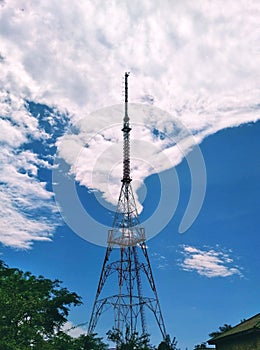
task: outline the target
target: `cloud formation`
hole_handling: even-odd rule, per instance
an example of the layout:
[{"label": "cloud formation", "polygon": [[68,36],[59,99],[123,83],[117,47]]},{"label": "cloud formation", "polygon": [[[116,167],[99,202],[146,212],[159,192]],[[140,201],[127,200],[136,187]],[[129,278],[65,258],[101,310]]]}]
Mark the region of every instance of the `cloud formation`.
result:
[{"label": "cloud formation", "polygon": [[[225,9],[217,2],[207,4],[203,1],[189,2],[163,2],[159,7],[156,1],[132,2],[108,1],[84,2],[71,5],[70,1],[27,1],[22,4],[16,0],[11,0],[1,5],[1,53],[3,70],[1,74],[2,84],[11,91],[50,105],[54,104],[75,113],[80,114],[95,110],[99,107],[121,102],[118,93],[121,77],[125,69],[133,71],[133,89],[129,91],[133,102],[152,100],[157,106],[173,113],[179,113],[187,126],[197,128],[198,123],[210,124],[211,120],[227,110],[240,113],[255,106],[259,84],[259,62],[258,53],[259,33],[256,29],[259,22],[259,10],[257,1],[228,1],[225,5]],[[251,116],[243,119],[246,121],[255,119]],[[226,124],[233,125],[232,120]]]},{"label": "cloud formation", "polygon": [[184,245],[183,248],[182,253],[184,257],[183,261],[178,265],[185,271],[197,272],[199,275],[211,278],[214,277],[228,277],[234,275],[243,276],[238,266],[234,266],[234,260],[230,256],[231,251],[229,251],[229,254],[225,252],[219,251],[212,249],[200,249],[190,246]]},{"label": "cloud formation", "polygon": [[[106,153],[121,137],[112,126],[116,123],[114,114],[103,120],[96,119],[90,122],[89,113],[106,106],[121,103],[120,92],[122,74],[126,70],[131,70],[129,101],[139,103],[154,104],[169,114],[141,117],[141,123],[147,127],[135,130],[137,136],[154,147],[152,151],[136,145],[136,154],[149,162],[133,162],[133,177],[140,183],[152,172],[160,172],[176,165],[190,152],[194,144],[199,144],[204,138],[225,128],[259,120],[259,50],[260,34],[257,29],[260,18],[258,1],[225,1],[225,10],[219,2],[196,1],[172,2],[164,1],[160,5],[155,1],[92,1],[76,2],[52,0],[27,1],[9,0],[0,4],[1,38],[0,61],[0,89],[1,97],[0,114],[3,118],[0,122],[0,141],[4,149],[2,160],[3,168],[9,171],[9,182],[3,182],[3,204],[9,198],[6,208],[13,209],[16,216],[10,216],[18,223],[15,238],[0,238],[5,244],[27,247],[31,239],[46,239],[44,232],[49,232],[47,220],[40,221],[29,212],[29,208],[45,203],[46,211],[54,212],[49,193],[38,176],[38,169],[50,166],[48,162],[43,164],[37,152],[27,153],[23,150],[34,139],[53,138],[53,129],[43,131],[36,118],[24,106],[26,100],[42,103],[59,111],[53,118],[59,119],[62,112],[69,116],[77,131],[64,136],[57,144],[60,154],[71,167],[70,171],[81,184],[101,192],[106,201],[115,204],[120,169],[113,160],[119,159],[117,152]],[[26,208],[26,223],[43,223],[37,227],[24,225],[25,214],[15,201],[25,196]],[[21,176],[16,160],[17,153],[24,164],[24,172],[28,174]],[[165,140],[153,137],[155,128],[168,136]],[[96,163],[97,151],[107,156],[106,162]],[[177,134],[181,149],[168,140]],[[33,195],[25,195],[24,191],[30,182]],[[185,127],[176,132],[176,123],[179,119]],[[80,153],[76,163],[73,155]],[[90,142],[89,148],[85,148],[85,142]],[[21,186],[14,186],[16,179]],[[130,115],[134,123],[135,115]],[[6,180],[6,173],[1,174]]]},{"label": "cloud formation", "polygon": [[160,254],[155,252],[154,251],[151,255],[151,256],[154,260],[156,268],[160,270],[165,270],[169,268],[169,265],[168,260],[165,255]]},{"label": "cloud formation", "polygon": [[[53,220],[57,210],[53,201],[53,194],[46,189],[46,183],[37,178],[39,169],[51,169],[51,164],[29,148],[29,143],[33,140],[37,140],[43,142],[46,136],[45,132],[40,130],[38,126],[38,120],[29,113],[22,102],[9,94],[3,97],[8,101],[8,107],[6,110],[2,109],[2,118],[0,119],[1,129],[1,144],[2,150],[0,154],[0,161],[1,165],[0,172],[0,196],[1,200],[0,209],[0,241],[5,245],[17,248],[30,248],[32,241],[48,241],[55,229],[59,219]],[[27,143],[27,149],[22,148]]]}]

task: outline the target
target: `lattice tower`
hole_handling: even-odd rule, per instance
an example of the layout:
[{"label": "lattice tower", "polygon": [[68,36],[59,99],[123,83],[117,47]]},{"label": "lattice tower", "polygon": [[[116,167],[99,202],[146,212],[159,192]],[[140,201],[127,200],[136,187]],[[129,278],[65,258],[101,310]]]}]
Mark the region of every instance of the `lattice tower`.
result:
[{"label": "lattice tower", "polygon": [[[128,112],[128,79],[129,73],[125,73],[125,108],[122,131],[123,133],[123,173],[121,189],[112,228],[108,231],[107,247],[103,265],[99,281],[88,329],[89,334],[93,334],[98,321],[104,312],[110,312],[112,320],[110,329],[114,328],[125,334],[126,330],[132,334],[138,332],[139,335],[149,333],[146,322],[146,308],[150,309],[155,319],[164,340],[166,336],[166,331],[153,276],[147,250],[146,242],[145,229],[141,226],[131,184],[130,169],[130,128]],[[113,279],[112,286],[106,289],[110,279]],[[146,289],[143,294],[143,285],[146,284]]]}]

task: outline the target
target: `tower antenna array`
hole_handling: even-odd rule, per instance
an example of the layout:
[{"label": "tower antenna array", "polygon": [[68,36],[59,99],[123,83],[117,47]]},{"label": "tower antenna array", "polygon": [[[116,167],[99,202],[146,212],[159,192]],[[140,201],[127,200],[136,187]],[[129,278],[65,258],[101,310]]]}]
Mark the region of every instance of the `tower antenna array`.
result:
[{"label": "tower antenna array", "polygon": [[[126,72],[124,82],[125,88],[124,115],[122,133],[123,131],[123,172],[122,183],[120,193],[112,227],[108,232],[107,247],[89,324],[88,333],[93,334],[97,324],[102,314],[109,311],[113,318],[111,324],[111,328],[117,329],[122,334],[128,333],[132,334],[136,333],[147,334],[146,314],[144,309],[150,309],[155,319],[164,340],[166,337],[166,330],[160,306],[157,292],[147,251],[145,229],[141,226],[131,184],[130,169],[130,121],[128,113],[128,82],[129,72]],[[144,294],[143,287],[146,283],[146,289]]]}]

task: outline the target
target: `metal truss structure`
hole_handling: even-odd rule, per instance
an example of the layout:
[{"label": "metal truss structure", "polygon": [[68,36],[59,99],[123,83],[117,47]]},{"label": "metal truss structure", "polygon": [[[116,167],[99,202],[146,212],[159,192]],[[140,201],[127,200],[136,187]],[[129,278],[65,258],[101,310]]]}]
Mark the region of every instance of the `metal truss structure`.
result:
[{"label": "metal truss structure", "polygon": [[[93,334],[100,317],[103,313],[109,310],[114,318],[110,326],[124,334],[126,330],[132,334],[136,333],[141,334],[147,334],[146,314],[145,309],[149,309],[154,316],[164,340],[166,336],[166,331],[150,263],[147,250],[146,242],[145,229],[141,226],[131,185],[130,168],[130,133],[131,129],[129,124],[128,107],[128,79],[129,73],[125,73],[125,112],[122,131],[123,133],[123,176],[120,194],[112,228],[108,233],[107,247],[104,261],[88,329],[88,334]],[[108,293],[105,286],[109,283],[109,279],[113,281]],[[145,296],[143,290],[144,283],[146,285]]]}]

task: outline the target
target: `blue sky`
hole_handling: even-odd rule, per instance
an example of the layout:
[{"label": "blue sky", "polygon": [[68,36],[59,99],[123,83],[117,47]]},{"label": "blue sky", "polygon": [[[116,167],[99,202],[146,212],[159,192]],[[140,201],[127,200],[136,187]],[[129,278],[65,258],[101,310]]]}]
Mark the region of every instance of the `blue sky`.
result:
[{"label": "blue sky", "polygon": [[[88,321],[105,252],[104,244],[121,184],[121,125],[123,114],[121,91],[121,79],[125,70],[131,70],[129,81],[130,116],[132,123],[132,170],[133,184],[141,219],[145,220],[147,236],[152,237],[147,244],[167,331],[179,341],[181,349],[189,348],[208,339],[208,333],[227,323],[234,324],[259,312],[258,300],[259,272],[259,177],[260,173],[259,70],[257,50],[258,34],[254,25],[260,21],[256,2],[226,2],[224,14],[218,2],[165,2],[159,8],[155,2],[126,2],[92,3],[87,1],[72,8],[69,2],[43,1],[22,3],[14,0],[0,3],[1,21],[1,58],[0,62],[1,84],[0,125],[1,159],[0,181],[1,187],[1,257],[7,264],[41,275],[62,280],[69,289],[77,292],[83,297],[84,305],[71,311],[70,324],[80,324]],[[158,343],[159,335],[155,325],[151,323],[152,341]],[[190,197],[192,204],[186,218],[185,213]],[[181,221],[186,229],[180,234]],[[105,332],[101,324],[98,331]]]}]

